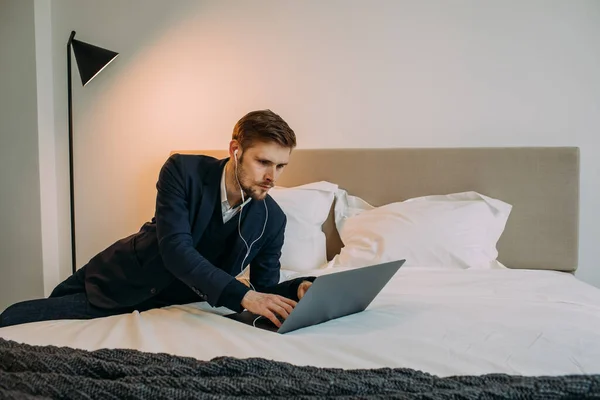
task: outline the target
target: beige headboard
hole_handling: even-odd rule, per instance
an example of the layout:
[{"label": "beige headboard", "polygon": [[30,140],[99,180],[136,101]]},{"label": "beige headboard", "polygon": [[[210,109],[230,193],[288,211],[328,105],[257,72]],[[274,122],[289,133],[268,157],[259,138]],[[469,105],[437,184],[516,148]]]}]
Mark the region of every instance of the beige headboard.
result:
[{"label": "beige headboard", "polygon": [[[292,154],[290,164],[277,184],[281,186],[291,186],[323,180],[336,183],[350,194],[358,196],[375,206],[425,195],[473,191],[505,201],[513,206],[506,228],[498,244],[499,261],[510,268],[559,270],[573,272],[578,265],[579,181],[579,149],[570,147],[530,147],[526,148],[407,148],[385,149],[296,149]],[[323,229],[328,239],[328,258],[340,252],[341,242],[330,217]],[[228,157],[226,151],[176,151],[172,153],[205,154],[220,158]]]}]

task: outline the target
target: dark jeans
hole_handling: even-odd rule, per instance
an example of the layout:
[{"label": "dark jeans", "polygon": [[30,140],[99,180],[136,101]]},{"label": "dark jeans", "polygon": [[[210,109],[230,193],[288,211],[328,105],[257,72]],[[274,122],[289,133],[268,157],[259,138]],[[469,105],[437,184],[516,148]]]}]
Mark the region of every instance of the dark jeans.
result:
[{"label": "dark jeans", "polygon": [[118,309],[104,309],[96,307],[89,303],[85,290],[84,279],[84,266],[57,286],[48,298],[30,300],[17,303],[7,308],[0,316],[0,327],[4,327],[31,322],[66,319],[89,319],[121,314],[130,313],[136,310],[140,312],[173,304],[155,297],[135,306]]}]

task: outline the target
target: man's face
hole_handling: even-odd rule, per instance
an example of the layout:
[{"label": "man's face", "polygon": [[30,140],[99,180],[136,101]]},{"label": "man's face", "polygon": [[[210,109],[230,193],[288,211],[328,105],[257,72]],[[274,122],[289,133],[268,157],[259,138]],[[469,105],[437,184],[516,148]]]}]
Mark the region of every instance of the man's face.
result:
[{"label": "man's face", "polygon": [[262,200],[266,197],[269,190],[273,187],[289,160],[291,149],[279,145],[275,143],[262,143],[258,142],[251,147],[243,151],[238,153],[238,176],[240,184],[246,196],[250,197],[255,200]]}]

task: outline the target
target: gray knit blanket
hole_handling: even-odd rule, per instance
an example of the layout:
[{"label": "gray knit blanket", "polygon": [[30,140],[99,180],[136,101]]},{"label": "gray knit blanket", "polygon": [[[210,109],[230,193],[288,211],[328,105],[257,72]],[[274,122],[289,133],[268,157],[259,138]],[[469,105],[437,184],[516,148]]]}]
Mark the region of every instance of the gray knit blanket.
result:
[{"label": "gray knit blanket", "polygon": [[600,399],[600,375],[575,375],[555,377],[525,377],[496,374],[469,376],[439,377],[412,369],[392,369],[388,368],[353,370],[299,366],[260,358],[242,359],[223,357],[203,362],[192,358],[142,352],[134,350],[110,349],[86,351],[63,347],[26,345],[0,339],[0,399],[183,399],[296,398],[305,399],[324,398],[399,399]]}]

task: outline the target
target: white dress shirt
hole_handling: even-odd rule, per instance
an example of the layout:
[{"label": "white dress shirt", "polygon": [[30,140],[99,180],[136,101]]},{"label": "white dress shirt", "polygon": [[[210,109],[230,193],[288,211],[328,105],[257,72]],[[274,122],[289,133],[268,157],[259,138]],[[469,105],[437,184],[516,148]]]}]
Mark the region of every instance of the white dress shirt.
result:
[{"label": "white dress shirt", "polygon": [[221,207],[222,213],[223,223],[227,222],[238,213],[242,206],[246,205],[251,199],[249,196],[244,202],[244,203],[234,208],[233,209],[227,199],[226,176],[226,168],[223,169],[221,184]]}]

